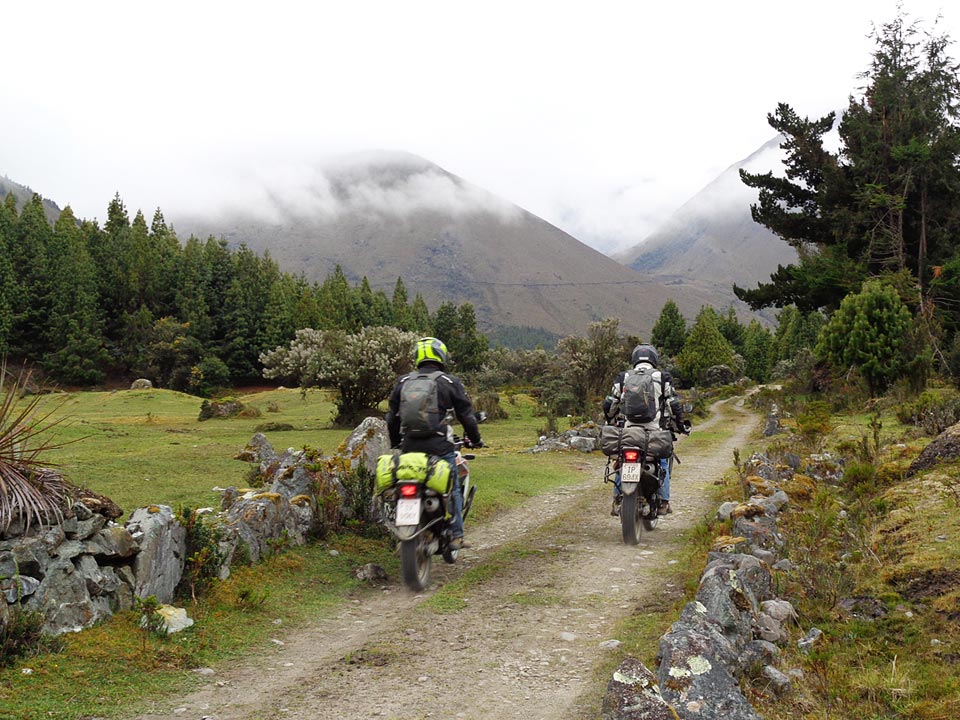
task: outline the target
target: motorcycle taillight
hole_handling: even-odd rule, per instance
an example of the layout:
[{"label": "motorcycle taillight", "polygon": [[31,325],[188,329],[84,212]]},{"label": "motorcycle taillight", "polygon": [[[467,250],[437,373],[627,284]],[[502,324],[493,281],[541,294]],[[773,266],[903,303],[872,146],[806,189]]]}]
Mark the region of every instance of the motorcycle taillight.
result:
[{"label": "motorcycle taillight", "polygon": [[415,484],[401,484],[399,489],[401,497],[409,498],[417,495],[418,490],[418,486]]},{"label": "motorcycle taillight", "polygon": [[628,449],[623,451],[623,458],[625,462],[629,462],[634,463],[639,461],[640,457],[639,450],[633,449]]}]

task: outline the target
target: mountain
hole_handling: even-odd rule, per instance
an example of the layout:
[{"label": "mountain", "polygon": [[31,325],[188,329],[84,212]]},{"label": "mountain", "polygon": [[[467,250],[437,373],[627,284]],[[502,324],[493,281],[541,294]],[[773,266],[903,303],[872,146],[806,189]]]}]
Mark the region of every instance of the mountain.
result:
[{"label": "mountain", "polygon": [[[0,175],[0,203],[11,193],[16,197],[18,211],[22,210],[23,206],[30,201],[35,193],[31,188],[17,183],[4,175]],[[44,198],[42,202],[45,214],[48,220],[52,225],[59,217],[61,210],[55,203]]]},{"label": "mountain", "polygon": [[240,204],[205,215],[166,215],[180,237],[224,237],[232,247],[242,243],[256,252],[268,251],[284,270],[321,282],[338,264],[354,283],[366,276],[372,287],[391,294],[398,277],[402,277],[410,295],[419,292],[432,310],[444,301],[473,303],[482,328],[513,327],[539,328],[562,335],[584,332],[591,322],[608,317],[620,317],[623,331],[648,335],[667,299],[673,299],[684,313],[693,316],[702,304],[716,303],[720,297],[691,284],[680,286],[659,281],[618,263],[536,216],[489,193],[419,157],[400,153],[379,153],[354,156],[298,176],[295,184],[265,186],[260,193],[249,193]]},{"label": "mountain", "polygon": [[[630,249],[617,253],[614,258],[633,269],[649,274],[655,279],[666,284],[678,283],[709,295],[723,295],[733,300],[732,284],[752,288],[760,281],[767,281],[779,264],[796,262],[796,251],[767,229],[751,220],[750,205],[758,200],[756,191],[743,184],[739,176],[741,167],[749,172],[765,172],[782,167],[782,136],[778,135],[744,160],[734,164],[676,211],[661,228]],[[725,308],[729,301],[714,305]]]}]

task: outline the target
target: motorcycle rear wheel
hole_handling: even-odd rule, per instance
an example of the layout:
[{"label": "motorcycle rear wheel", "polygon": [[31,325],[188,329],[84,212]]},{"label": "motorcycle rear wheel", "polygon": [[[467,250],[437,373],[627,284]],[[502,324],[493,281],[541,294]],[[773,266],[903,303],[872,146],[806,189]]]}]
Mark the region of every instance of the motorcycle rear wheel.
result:
[{"label": "motorcycle rear wheel", "polygon": [[430,580],[431,558],[428,541],[425,532],[412,539],[401,541],[400,549],[401,567],[404,583],[411,589],[417,591],[424,590],[428,585]]},{"label": "motorcycle rear wheel", "polygon": [[636,545],[639,543],[642,531],[640,520],[641,505],[638,493],[624,494],[623,496],[620,509],[620,515],[623,543],[630,545]]},{"label": "motorcycle rear wheel", "polygon": [[659,520],[659,514],[657,509],[660,501],[658,497],[654,497],[652,501],[648,503],[649,509],[649,514],[642,517],[642,522],[645,529],[651,531],[657,527]]}]

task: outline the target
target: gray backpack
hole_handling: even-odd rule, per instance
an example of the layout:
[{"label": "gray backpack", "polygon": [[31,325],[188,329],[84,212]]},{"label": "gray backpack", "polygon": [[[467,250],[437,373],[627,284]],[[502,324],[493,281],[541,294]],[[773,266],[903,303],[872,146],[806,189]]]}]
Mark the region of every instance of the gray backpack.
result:
[{"label": "gray backpack", "polygon": [[399,409],[399,415],[401,423],[401,434],[406,437],[421,438],[444,434],[438,402],[438,379],[442,371],[418,372],[410,373],[401,385]]},{"label": "gray backpack", "polygon": [[642,369],[629,371],[624,378],[620,400],[620,411],[630,422],[639,423],[647,423],[652,422],[656,419],[659,409],[659,401],[663,391],[657,392],[657,381],[653,376],[654,369],[642,368]]}]

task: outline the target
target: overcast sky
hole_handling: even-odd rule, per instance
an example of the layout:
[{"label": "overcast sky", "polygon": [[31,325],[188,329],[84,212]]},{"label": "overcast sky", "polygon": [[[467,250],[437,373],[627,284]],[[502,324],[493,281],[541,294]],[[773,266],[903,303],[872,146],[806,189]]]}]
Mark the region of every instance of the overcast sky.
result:
[{"label": "overcast sky", "polygon": [[[689,2],[488,0],[285,2],[48,1],[5,3],[0,13],[0,173],[89,218],[104,218],[109,201],[118,191],[132,214],[140,207],[149,219],[158,205],[166,214],[226,187],[229,175],[308,164],[323,156],[373,149],[413,152],[533,212],[605,252],[635,244],[724,169],[753,152],[774,135],[765,118],[783,100],[805,115],[816,116],[844,106],[871,58],[870,26],[895,17],[896,0],[845,0]],[[939,0],[903,0],[904,10],[928,29],[941,12],[940,30],[960,40],[960,12]]]}]

